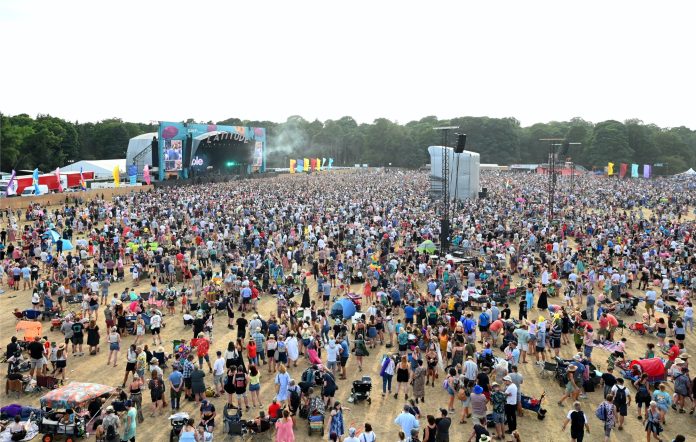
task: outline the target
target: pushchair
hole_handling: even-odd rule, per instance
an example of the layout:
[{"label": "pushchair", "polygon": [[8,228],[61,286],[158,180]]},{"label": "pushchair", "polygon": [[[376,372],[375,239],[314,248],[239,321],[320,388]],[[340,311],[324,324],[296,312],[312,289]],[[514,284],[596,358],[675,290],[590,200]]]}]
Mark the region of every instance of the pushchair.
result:
[{"label": "pushchair", "polygon": [[352,385],[351,394],[348,400],[349,403],[357,403],[364,400],[369,404],[371,403],[370,393],[372,389],[372,382],[371,377],[367,376],[363,376],[360,380],[353,381]]},{"label": "pushchair", "polygon": [[313,431],[319,432],[322,437],[324,436],[324,420],[325,410],[323,400],[318,397],[312,397],[309,401],[309,405],[306,410],[308,422],[308,435],[311,435]]},{"label": "pushchair", "polygon": [[190,417],[188,413],[182,412],[174,414],[169,417],[170,423],[172,427],[170,431],[170,435],[169,438],[170,442],[178,441],[181,431],[188,421]]},{"label": "pushchair", "polygon": [[230,414],[231,407],[229,405],[225,405],[223,409],[223,422],[224,434],[228,435],[232,437],[237,437],[243,440],[247,433],[246,422],[242,420],[242,410],[237,408],[234,414]]}]

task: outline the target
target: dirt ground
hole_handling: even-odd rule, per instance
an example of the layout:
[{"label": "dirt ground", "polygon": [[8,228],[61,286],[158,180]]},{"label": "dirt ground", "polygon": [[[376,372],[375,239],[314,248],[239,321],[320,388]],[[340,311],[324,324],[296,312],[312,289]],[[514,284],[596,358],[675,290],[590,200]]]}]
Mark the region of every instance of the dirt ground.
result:
[{"label": "dirt ground", "polygon": [[[402,398],[381,397],[380,358],[387,350],[383,347],[377,347],[366,360],[364,373],[358,373],[356,360],[351,356],[348,366],[348,380],[340,381],[336,399],[350,409],[344,416],[346,429],[353,425],[360,428],[364,422],[371,422],[380,441],[397,441],[398,428],[393,422],[404,403]],[[555,404],[562,394],[562,389],[552,380],[540,378],[538,365],[520,364],[520,373],[524,376],[523,393],[537,398],[545,391],[547,395],[543,406],[549,410],[546,419],[540,422],[530,411],[517,422],[522,441],[547,441],[570,440],[569,431],[561,433],[561,426],[570,406],[569,401],[562,409]],[[68,359],[66,381],[96,382],[116,386],[121,384],[125,362],[124,354],[120,354],[118,368],[106,366],[107,348],[103,343],[100,354]],[[0,309],[4,318],[0,322],[0,340],[4,346],[15,332],[15,319],[11,312],[15,308],[26,309],[30,304],[30,291],[6,292],[0,298]],[[150,396],[144,393],[145,421],[136,428],[138,440],[168,441],[170,426],[167,420],[168,413],[154,418],[149,417]],[[686,435],[688,440],[696,439],[696,417],[685,414],[680,415],[669,410],[664,440],[671,440],[678,432]],[[584,437],[586,441],[603,441],[601,423],[594,415],[595,408],[601,401],[601,388],[582,401],[592,432]],[[365,374],[372,376],[374,387],[371,403],[348,404],[351,382]],[[641,422],[635,418],[636,407],[631,407],[623,431],[613,431],[611,441],[645,440],[645,434]],[[442,378],[432,387],[426,387],[426,403],[421,406],[423,416],[430,414],[437,415],[439,408],[446,405],[447,396],[441,385]],[[166,328],[162,329],[165,349],[171,352],[171,341],[181,337],[190,339],[191,329],[184,329],[180,316],[165,316]],[[228,342],[236,338],[236,332],[226,328],[226,314],[220,313],[216,319],[210,355],[217,350],[224,350]],[[655,338],[635,336],[627,330],[622,335],[628,339],[628,356],[637,358],[643,353],[646,343]],[[274,395],[273,377],[264,370],[261,379],[261,398],[266,409]],[[451,441],[467,441],[473,424],[458,424],[458,418],[454,418],[450,434]],[[0,396],[2,404],[15,403],[38,406],[40,393],[26,395],[18,400],[14,397]],[[297,440],[317,440],[321,437],[317,433],[307,436],[307,422],[298,418],[295,434]],[[275,300],[265,296],[260,303],[259,310],[266,318],[275,308]],[[607,351],[597,348],[592,356],[602,369],[606,366]],[[50,323],[44,322],[44,332],[51,341],[63,341],[59,331],[49,332]],[[686,347],[690,354],[696,354],[696,338],[694,334],[687,334]],[[297,367],[289,370],[294,379],[298,379],[308,364],[301,359]],[[184,402],[181,409],[198,418],[199,414],[192,402]],[[561,354],[569,359],[574,353],[573,345],[564,345]],[[224,398],[217,398],[212,400],[220,413],[225,402]],[[215,438],[222,438],[222,420],[218,418]],[[112,292],[122,290],[127,283],[122,282],[111,285]],[[128,335],[121,346],[125,349],[135,338]],[[99,324],[104,342],[104,324],[100,317]],[[206,384],[212,383],[212,375],[206,375]],[[245,417],[258,412],[252,409]],[[638,315],[644,313],[640,305]],[[269,440],[268,436],[255,440]],[[552,299],[549,303],[561,303]],[[421,421],[421,428],[425,421],[424,417]],[[626,318],[628,324],[633,318]]]}]

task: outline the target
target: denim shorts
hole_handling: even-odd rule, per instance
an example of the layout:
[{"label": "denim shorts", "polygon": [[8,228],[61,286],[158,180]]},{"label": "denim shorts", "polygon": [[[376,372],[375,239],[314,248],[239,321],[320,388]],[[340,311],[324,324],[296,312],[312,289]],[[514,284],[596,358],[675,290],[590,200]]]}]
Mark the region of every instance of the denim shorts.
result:
[{"label": "denim shorts", "polygon": [[249,387],[249,391],[259,391],[260,389],[260,383],[256,384],[250,384]]}]

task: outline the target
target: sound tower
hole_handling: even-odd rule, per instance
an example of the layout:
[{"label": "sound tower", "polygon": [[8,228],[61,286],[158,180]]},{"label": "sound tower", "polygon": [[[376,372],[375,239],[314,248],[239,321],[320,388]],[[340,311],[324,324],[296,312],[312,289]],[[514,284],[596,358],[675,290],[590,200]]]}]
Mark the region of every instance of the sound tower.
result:
[{"label": "sound tower", "polygon": [[185,143],[183,151],[183,167],[188,168],[190,167],[192,154],[192,138],[193,138],[191,134],[188,134],[186,137]]},{"label": "sound tower", "polygon": [[151,144],[151,163],[152,167],[159,167],[159,144],[158,140],[156,136],[153,136]]}]

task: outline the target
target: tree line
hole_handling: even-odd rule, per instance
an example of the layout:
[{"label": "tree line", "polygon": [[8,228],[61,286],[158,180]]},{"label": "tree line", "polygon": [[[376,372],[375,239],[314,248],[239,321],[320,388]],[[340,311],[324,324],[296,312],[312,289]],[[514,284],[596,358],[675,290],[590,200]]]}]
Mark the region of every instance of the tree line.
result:
[{"label": "tree line", "polygon": [[[440,126],[460,126],[458,132],[467,134],[466,149],[480,153],[482,163],[512,164],[517,163],[542,163],[548,159],[548,143],[538,140],[546,138],[563,138],[572,144],[565,155],[589,169],[601,169],[608,163],[662,164],[652,169],[658,174],[674,174],[696,166],[696,131],[686,127],[663,128],[637,120],[618,121],[612,120],[594,123],[578,118],[561,122],[538,123],[524,128],[516,118],[462,117],[444,121],[432,116],[402,124],[382,118],[369,123],[358,124],[352,117],[344,117],[337,120],[309,121],[299,116],[293,116],[281,123],[233,118],[207,124],[262,127],[267,128],[267,167],[286,167],[290,158],[319,157],[334,158],[334,165],[351,166],[359,162],[379,166],[419,167],[429,162],[427,146],[442,144],[442,134],[432,128]],[[125,158],[129,139],[139,134],[156,131],[156,125],[127,122],[115,118],[93,123],[71,122],[47,115],[39,115],[35,118],[21,114],[13,116],[1,116],[1,143],[0,171],[38,168],[45,172],[78,160]],[[448,136],[450,147],[457,142],[453,133]]]}]

